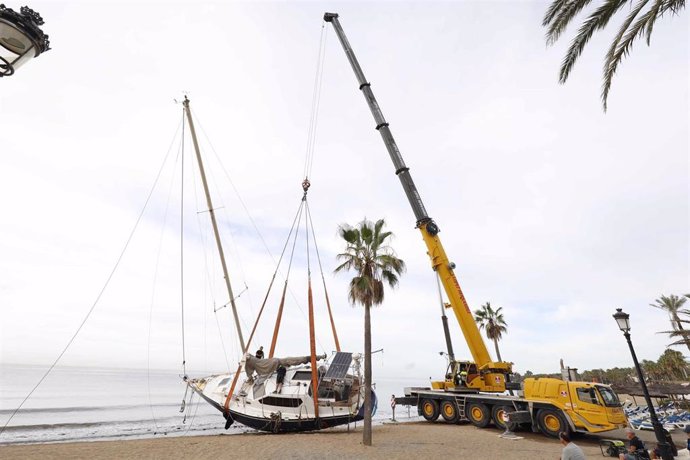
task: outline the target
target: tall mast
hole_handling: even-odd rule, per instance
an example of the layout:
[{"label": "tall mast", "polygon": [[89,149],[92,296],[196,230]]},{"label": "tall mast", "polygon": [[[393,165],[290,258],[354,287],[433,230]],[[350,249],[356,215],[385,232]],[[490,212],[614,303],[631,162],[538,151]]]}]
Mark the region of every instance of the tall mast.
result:
[{"label": "tall mast", "polygon": [[247,352],[246,351],[239,319],[225,259],[214,210],[212,203],[204,168],[199,148],[196,134],[189,106],[189,99],[185,96],[183,103],[184,110],[188,121],[198,164],[207,202],[208,211],[210,215],[215,238],[224,276],[225,282],[229,297],[238,336],[243,353]]}]

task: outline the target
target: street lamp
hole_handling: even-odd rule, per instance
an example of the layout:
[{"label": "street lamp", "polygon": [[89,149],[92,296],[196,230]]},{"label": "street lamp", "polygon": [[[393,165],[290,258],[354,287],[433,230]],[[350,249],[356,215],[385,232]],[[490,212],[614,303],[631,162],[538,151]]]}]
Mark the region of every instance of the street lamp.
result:
[{"label": "street lamp", "polygon": [[33,58],[50,49],[48,37],[38,26],[45,24],[40,14],[25,6],[20,8],[20,14],[2,4],[0,4],[0,77],[13,75],[18,68]]},{"label": "street lamp", "polygon": [[629,332],[631,328],[630,325],[629,314],[623,312],[621,308],[618,308],[613,316],[627,341],[633,360],[639,381],[641,385],[647,405],[649,409],[651,422],[653,426],[655,434],[661,452],[662,460],[673,460],[671,446],[667,443],[663,428],[657,417],[647,388],[642,369],[639,364],[631,340]]}]

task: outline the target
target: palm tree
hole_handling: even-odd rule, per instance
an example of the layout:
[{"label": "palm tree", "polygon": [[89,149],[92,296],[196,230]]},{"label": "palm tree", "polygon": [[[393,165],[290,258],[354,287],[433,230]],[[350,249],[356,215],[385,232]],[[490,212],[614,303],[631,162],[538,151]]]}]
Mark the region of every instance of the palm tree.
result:
[{"label": "palm tree", "polygon": [[658,366],[666,371],[672,378],[687,378],[687,371],[688,365],[682,353],[678,351],[667,349],[660,357],[658,360]]},{"label": "palm tree", "polygon": [[[672,294],[668,296],[662,296],[654,301],[656,302],[649,305],[663,310],[667,312],[670,318],[673,330],[668,332],[671,337],[682,337],[681,341],[674,343],[677,344],[685,344],[690,351],[690,340],[681,323],[686,322],[680,319],[679,314],[689,315],[690,314],[689,310],[681,308],[683,306],[687,299],[686,297],[680,297]],[[673,332],[678,332],[678,334],[674,334]]]},{"label": "palm tree", "polygon": [[363,436],[363,443],[368,446],[372,446],[371,365],[371,331],[370,310],[373,305],[380,305],[384,299],[384,281],[392,288],[398,284],[398,276],[404,272],[405,266],[404,261],[396,257],[395,253],[388,243],[393,234],[382,230],[386,223],[382,218],[374,223],[364,218],[355,228],[347,224],[339,225],[339,235],[346,241],[346,247],[344,252],[337,255],[338,260],[343,261],[334,272],[349,271],[354,271],[356,275],[352,279],[349,286],[349,300],[353,305],[358,303],[364,306],[365,310],[364,332],[365,344],[365,412]]},{"label": "palm tree", "polygon": [[498,307],[495,311],[491,306],[489,302],[486,302],[480,309],[474,310],[475,320],[479,325],[479,329],[485,329],[486,331],[487,338],[493,340],[495,347],[498,362],[502,361],[498,345],[498,340],[502,339],[502,334],[507,332],[507,326],[501,313],[502,307]]},{"label": "palm tree", "polygon": [[[601,99],[605,112],[607,108],[607,101],[612,79],[622,59],[629,54],[635,40],[645,35],[648,46],[655,22],[665,14],[677,15],[685,6],[685,0],[639,0],[635,2],[627,0],[602,0],[601,4],[593,10],[582,23],[561,64],[559,82],[565,83],[575,63],[588,42],[595,32],[606,27],[613,16],[629,4],[629,12],[619,29],[610,46],[605,59]],[[546,40],[549,45],[554,44],[577,15],[590,4],[592,0],[553,0],[545,14],[542,25],[547,28]]]}]

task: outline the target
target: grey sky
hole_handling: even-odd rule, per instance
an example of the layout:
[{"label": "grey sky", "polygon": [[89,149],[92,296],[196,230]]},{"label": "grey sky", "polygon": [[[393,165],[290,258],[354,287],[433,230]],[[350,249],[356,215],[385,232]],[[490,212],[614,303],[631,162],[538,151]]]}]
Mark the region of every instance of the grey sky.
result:
[{"label": "grey sky", "polygon": [[[195,114],[276,257],[299,203],[317,53],[324,10],[341,13],[341,22],[380,103],[429,212],[442,229],[441,237],[473,309],[487,301],[502,307],[510,329],[501,344],[503,358],[514,362],[516,370],[553,371],[561,358],[580,369],[631,365],[626,345],[611,316],[617,306],[631,313],[634,339],[640,359],[656,359],[668,341],[655,332],[670,328],[665,314],[648,306],[658,295],[689,292],[688,17],[661,19],[655,29],[651,48],[639,43],[616,75],[606,115],[598,98],[604,53],[614,29],[596,35],[565,87],[557,84],[558,67],[568,41],[546,49],[540,21],[547,2],[333,3],[93,3],[31,2],[42,15],[54,49],[0,83],[0,193],[3,213],[0,223],[0,361],[50,364],[88,311],[123,246],[181,119],[181,107],[172,101],[187,90]],[[444,363],[437,351],[444,350],[436,285],[412,214],[341,47],[329,25],[310,203],[343,348],[362,350],[362,310],[347,305],[347,277],[331,275],[340,246],[336,232],[337,224],[384,217],[396,237],[394,245],[409,267],[397,291],[388,292],[385,304],[374,312],[374,347],[386,350],[374,360],[377,376],[441,377]],[[152,292],[158,247],[172,173],[169,169],[109,290],[62,363],[146,367],[151,303],[151,367],[176,367],[181,362],[178,277],[179,244],[165,232],[156,292]],[[194,370],[221,370],[225,364],[212,303],[225,301],[205,214],[199,215],[203,238],[194,217],[188,226],[187,259],[194,268],[187,275],[187,361]],[[238,302],[245,323],[253,321],[274,267],[207,144],[203,143],[213,180],[235,291],[251,286]],[[292,301],[279,345],[287,355],[308,352],[304,318]],[[227,309],[217,316],[231,362],[236,351]],[[297,297],[305,297],[304,266],[296,267],[290,284]],[[272,301],[258,338],[267,347],[277,300]],[[457,326],[451,320],[457,355],[470,357]],[[333,350],[326,326],[319,338],[324,351]],[[169,210],[167,227],[175,228],[178,208]],[[197,212],[191,194],[187,215]],[[205,265],[213,276],[204,282]]]}]

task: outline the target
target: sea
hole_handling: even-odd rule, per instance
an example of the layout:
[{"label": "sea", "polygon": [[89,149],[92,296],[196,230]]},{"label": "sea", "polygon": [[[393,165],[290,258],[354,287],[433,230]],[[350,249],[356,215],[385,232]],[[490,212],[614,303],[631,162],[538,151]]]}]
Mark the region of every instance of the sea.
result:
[{"label": "sea", "polygon": [[[186,393],[181,371],[129,369],[114,369],[90,367],[55,367],[16,414],[17,408],[45,373],[46,367],[28,365],[0,364],[0,445],[155,438],[168,436],[236,434],[256,431],[236,423],[227,430],[224,429],[225,420],[217,410],[194,395],[190,401],[190,393]],[[381,379],[374,382],[378,401],[373,423],[382,424],[392,420],[391,394],[402,395],[404,382],[393,379]],[[409,410],[399,406],[394,415],[399,422],[418,420],[416,409]],[[333,429],[353,429],[354,424]]]}]

